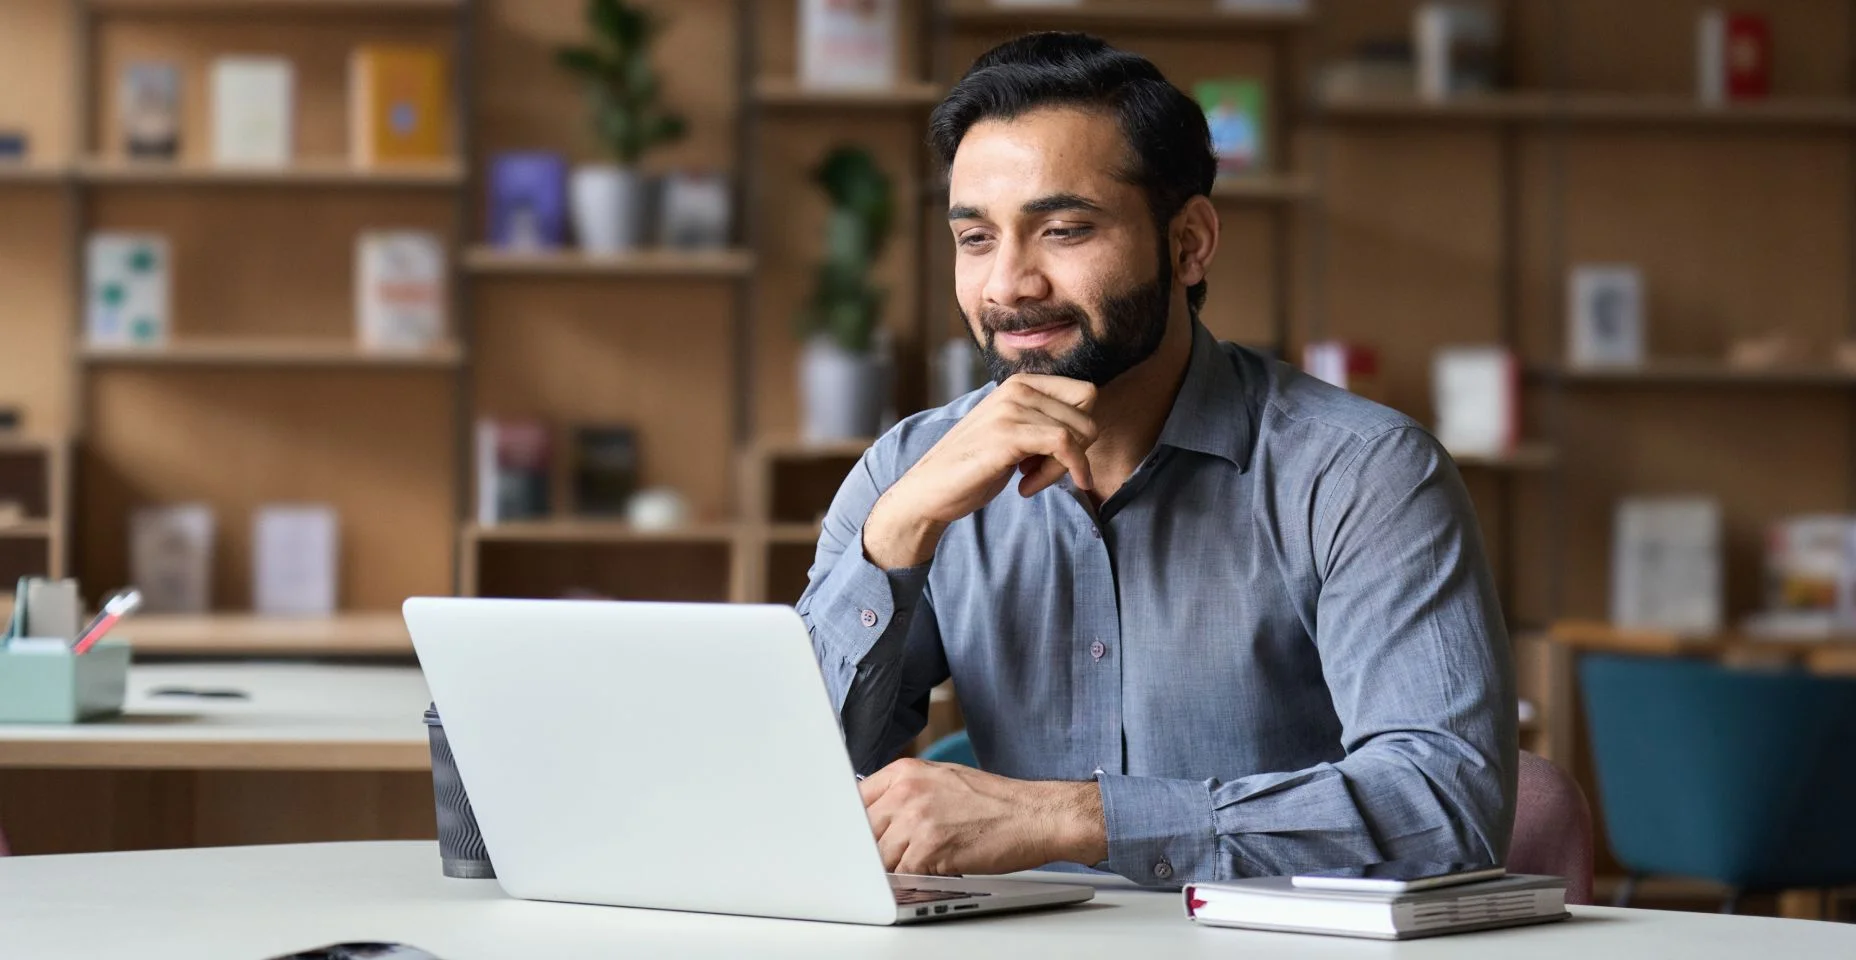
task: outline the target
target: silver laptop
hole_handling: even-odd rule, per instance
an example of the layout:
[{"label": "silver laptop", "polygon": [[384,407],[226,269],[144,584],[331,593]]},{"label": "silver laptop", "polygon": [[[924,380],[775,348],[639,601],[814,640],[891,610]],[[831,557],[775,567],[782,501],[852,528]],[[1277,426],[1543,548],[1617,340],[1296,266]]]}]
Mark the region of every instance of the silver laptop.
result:
[{"label": "silver laptop", "polygon": [[1094,896],[1088,885],[886,875],[807,631],[793,609],[775,606],[414,598],[404,604],[405,619],[501,885],[516,898],[874,924],[912,923],[1079,902]]}]

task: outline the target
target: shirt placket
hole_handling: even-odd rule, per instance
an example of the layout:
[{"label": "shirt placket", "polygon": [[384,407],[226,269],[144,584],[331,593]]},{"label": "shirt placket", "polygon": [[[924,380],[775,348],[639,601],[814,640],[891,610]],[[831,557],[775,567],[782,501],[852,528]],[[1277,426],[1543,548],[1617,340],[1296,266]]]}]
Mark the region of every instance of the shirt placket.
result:
[{"label": "shirt placket", "polygon": [[1074,673],[1078,680],[1072,729],[1077,732],[1078,758],[1086,764],[1078,773],[1082,777],[1124,773],[1122,730],[1121,636],[1118,595],[1112,553],[1113,530],[1079,494],[1073,492],[1080,508],[1080,517],[1075,525],[1073,606],[1076,633],[1072,647],[1076,665]]}]

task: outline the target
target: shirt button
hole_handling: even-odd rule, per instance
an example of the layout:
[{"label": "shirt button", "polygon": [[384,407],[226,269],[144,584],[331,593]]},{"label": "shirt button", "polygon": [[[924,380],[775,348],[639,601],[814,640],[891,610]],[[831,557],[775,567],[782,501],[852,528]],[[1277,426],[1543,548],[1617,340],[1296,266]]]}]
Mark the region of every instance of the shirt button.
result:
[{"label": "shirt button", "polygon": [[1170,863],[1166,860],[1162,859],[1155,864],[1153,868],[1153,872],[1156,877],[1162,880],[1170,879],[1173,875],[1174,871]]},{"label": "shirt button", "polygon": [[1101,641],[1097,640],[1091,644],[1089,650],[1092,657],[1096,660],[1102,659],[1106,652],[1107,648]]},{"label": "shirt button", "polygon": [[878,624],[879,620],[878,614],[873,609],[863,609],[860,614],[860,621],[865,628],[873,628]]},{"label": "shirt button", "polygon": [[1104,775],[1104,771],[1101,767],[1096,767],[1092,772],[1092,776],[1096,777],[1100,777]]},{"label": "shirt button", "polygon": [[1102,535],[1102,532],[1099,526],[1095,526],[1091,525],[1090,532],[1094,539],[1101,539]]}]

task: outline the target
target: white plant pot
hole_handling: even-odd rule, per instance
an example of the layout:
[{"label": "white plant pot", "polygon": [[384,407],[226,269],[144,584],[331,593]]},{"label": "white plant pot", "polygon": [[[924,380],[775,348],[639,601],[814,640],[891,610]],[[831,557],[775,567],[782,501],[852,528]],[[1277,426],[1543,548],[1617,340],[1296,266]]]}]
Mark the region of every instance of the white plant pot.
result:
[{"label": "white plant pot", "polygon": [[882,380],[879,359],[875,354],[859,354],[844,350],[828,337],[818,336],[805,343],[800,356],[800,390],[802,405],[802,437],[810,443],[869,438],[877,434],[883,406],[879,394]]},{"label": "white plant pot", "polygon": [[608,165],[587,165],[574,168],[571,179],[570,194],[575,229],[581,246],[586,252],[600,254],[623,253],[637,248],[644,243],[648,221],[647,198],[648,183],[644,175],[635,169]]}]

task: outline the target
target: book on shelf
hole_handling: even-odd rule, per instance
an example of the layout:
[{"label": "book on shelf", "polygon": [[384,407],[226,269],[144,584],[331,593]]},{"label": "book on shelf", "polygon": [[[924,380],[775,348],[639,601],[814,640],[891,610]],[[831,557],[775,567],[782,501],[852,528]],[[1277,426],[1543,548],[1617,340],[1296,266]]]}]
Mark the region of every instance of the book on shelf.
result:
[{"label": "book on shelf", "polygon": [[574,430],[573,467],[574,512],[584,515],[607,517],[623,517],[637,488],[640,469],[637,432],[633,427],[622,425],[582,425]]},{"label": "book on shelf", "polygon": [[1698,96],[1702,103],[1709,105],[1764,98],[1770,94],[1772,50],[1771,26],[1767,16],[1760,14],[1712,9],[1701,12],[1698,19],[1697,58]]},{"label": "book on shelf", "polygon": [[205,613],[210,609],[216,523],[213,509],[204,503],[138,507],[131,515],[131,577],[144,598],[144,610],[151,613]]},{"label": "book on shelf", "polygon": [[1418,94],[1426,99],[1441,100],[1460,95],[1492,92],[1501,86],[1501,58],[1502,26],[1498,11],[1488,3],[1434,0],[1420,5],[1413,13],[1413,46],[1416,58]]},{"label": "book on shelf", "polygon": [[1856,516],[1839,514],[1789,516],[1767,524],[1764,548],[1765,609],[1746,621],[1749,634],[1806,638],[1856,630]]},{"label": "book on shelf", "polygon": [[475,456],[478,523],[487,526],[503,522],[542,519],[549,515],[551,507],[553,449],[549,426],[540,420],[483,418],[477,423]]},{"label": "book on shelf", "polygon": [[357,47],[350,59],[350,142],[352,161],[358,166],[440,162],[451,156],[450,135],[451,98],[447,56],[442,49],[427,46],[375,44]]},{"label": "book on shelf", "polygon": [[1512,453],[1518,443],[1520,428],[1520,369],[1513,351],[1501,346],[1464,346],[1439,349],[1433,360],[1433,387],[1437,440],[1454,456],[1500,457]]},{"label": "book on shelf", "polygon": [[332,506],[321,504],[269,504],[259,507],[253,519],[253,607],[257,614],[271,616],[331,616],[337,608],[337,577],[339,546],[338,514]]},{"label": "book on shelf", "polygon": [[721,172],[712,170],[680,169],[671,171],[664,176],[661,187],[658,243],[664,247],[685,250],[718,250],[728,247],[730,232],[730,193],[728,180]]},{"label": "book on shelf", "polygon": [[1407,893],[1385,893],[1296,887],[1288,876],[1188,885],[1181,890],[1188,918],[1203,925],[1310,934],[1401,940],[1566,920],[1565,878],[1516,874],[1502,878]]},{"label": "book on shelf", "polygon": [[86,339],[91,345],[155,347],[167,343],[170,326],[171,255],[168,239],[161,234],[105,231],[91,234],[86,243]]},{"label": "book on shelf", "polygon": [[1646,328],[1645,284],[1641,270],[1629,264],[1580,264],[1573,267],[1568,278],[1567,350],[1569,364],[1575,367],[1635,367],[1644,363]]},{"label": "book on shelf", "polygon": [[288,59],[272,56],[220,56],[211,65],[212,161],[218,165],[286,167],[292,159],[294,112],[293,104],[294,68]]},{"label": "book on shelf", "polygon": [[1379,376],[1379,360],[1377,351],[1369,345],[1339,340],[1312,341],[1304,346],[1302,367],[1305,373],[1340,388],[1371,399],[1380,397]]},{"label": "book on shelf", "polygon": [[543,151],[513,151],[497,154],[491,161],[489,179],[489,241],[496,248],[510,251],[535,252],[561,249],[567,243],[567,162],[561,154]]},{"label": "book on shelf", "polygon": [[1412,96],[1417,88],[1417,68],[1412,41],[1409,37],[1368,39],[1357,44],[1351,56],[1322,67],[1318,75],[1319,92],[1323,100],[1338,100]]},{"label": "book on shelf", "polygon": [[1245,78],[1226,78],[1200,81],[1193,86],[1194,95],[1205,113],[1219,178],[1256,174],[1268,166],[1267,94],[1265,86],[1260,80]]},{"label": "book on shelf", "polygon": [[446,267],[443,243],[437,234],[427,231],[363,231],[356,243],[356,310],[358,339],[364,348],[375,350],[415,350],[428,348],[439,342],[446,333]]},{"label": "book on shelf", "polygon": [[1620,627],[1659,630],[1685,635],[1710,635],[1720,632],[1723,620],[1722,519],[1718,502],[1702,497],[1631,497],[1618,502],[1614,523],[1611,581],[1611,621]]},{"label": "book on shelf", "polygon": [[181,133],[180,78],[178,67],[174,63],[161,61],[138,61],[125,64],[121,76],[117,117],[123,152],[130,158],[172,160],[179,154]]},{"label": "book on shelf", "polygon": [[801,86],[834,89],[887,89],[894,86],[898,78],[898,0],[801,0],[798,40],[798,57]]}]

